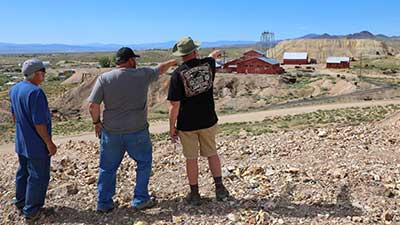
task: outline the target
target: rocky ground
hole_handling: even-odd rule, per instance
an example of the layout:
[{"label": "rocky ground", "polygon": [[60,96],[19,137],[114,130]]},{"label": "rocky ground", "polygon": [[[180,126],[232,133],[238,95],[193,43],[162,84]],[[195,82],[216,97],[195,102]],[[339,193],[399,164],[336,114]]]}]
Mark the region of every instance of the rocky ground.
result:
[{"label": "rocky ground", "polygon": [[[153,195],[157,197],[159,203],[155,208],[140,212],[133,211],[129,206],[135,179],[135,163],[126,156],[118,173],[118,184],[115,200],[120,206],[110,214],[100,215],[95,212],[96,202],[96,186],[99,151],[98,143],[88,142],[72,142],[62,145],[53,160],[51,178],[46,205],[55,208],[55,214],[39,220],[37,224],[133,224],[138,221],[145,221],[150,224],[400,224],[400,150],[399,123],[367,123],[356,126],[330,126],[323,128],[310,128],[252,136],[244,131],[238,134],[218,138],[218,147],[223,163],[223,172],[225,184],[232,194],[232,198],[224,202],[218,202],[214,200],[213,182],[204,159],[200,162],[200,191],[205,200],[200,207],[191,207],[182,200],[188,190],[181,148],[166,141],[154,142],[154,165],[150,188]],[[16,155],[3,155],[0,165],[0,224],[23,224],[22,220],[10,203],[14,195],[14,174],[17,167]]]}]

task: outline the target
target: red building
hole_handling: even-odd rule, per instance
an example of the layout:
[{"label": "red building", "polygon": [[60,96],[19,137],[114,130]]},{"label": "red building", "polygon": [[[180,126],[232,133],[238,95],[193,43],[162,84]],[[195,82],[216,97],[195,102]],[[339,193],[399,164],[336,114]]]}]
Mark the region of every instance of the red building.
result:
[{"label": "red building", "polygon": [[284,72],[283,68],[281,68],[279,63],[276,60],[262,56],[260,57],[255,57],[246,59],[241,61],[237,63],[237,70],[236,68],[237,73],[254,74],[280,74]]},{"label": "red building", "polygon": [[250,58],[259,57],[265,56],[265,53],[261,51],[257,50],[250,50],[246,52],[245,52],[241,58],[246,58],[246,59]]},{"label": "red building", "polygon": [[240,57],[239,59],[235,59],[227,62],[223,65],[223,67],[222,71],[228,73],[232,73],[237,72],[237,65],[239,61],[240,63],[241,59]]},{"label": "red building", "polygon": [[285,52],[283,56],[283,64],[288,65],[297,65],[308,64],[308,53],[306,52]]},{"label": "red building", "polygon": [[326,68],[335,68],[337,69],[350,68],[350,58],[348,57],[328,57],[327,60],[327,64]]},{"label": "red building", "polygon": [[283,68],[281,68],[279,62],[273,59],[266,57],[262,51],[256,50],[251,50],[244,53],[242,57],[230,61],[224,64],[222,71],[229,73],[243,73],[248,74],[246,73],[255,74],[279,74],[284,72]]}]

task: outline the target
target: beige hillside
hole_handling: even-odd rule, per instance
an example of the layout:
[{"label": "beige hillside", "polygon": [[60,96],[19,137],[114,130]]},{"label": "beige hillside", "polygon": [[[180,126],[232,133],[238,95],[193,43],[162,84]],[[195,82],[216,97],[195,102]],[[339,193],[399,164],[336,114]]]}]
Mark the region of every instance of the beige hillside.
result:
[{"label": "beige hillside", "polygon": [[91,80],[93,77],[97,77],[99,74],[110,71],[112,69],[110,68],[84,68],[82,69],[78,68],[74,70],[77,71],[70,77],[61,83],[62,85],[69,84],[77,84],[82,83],[87,80]]},{"label": "beige hillside", "polygon": [[280,42],[273,50],[274,52],[274,58],[282,61],[283,56],[284,52],[308,52],[310,58],[316,58],[319,64],[325,62],[326,58],[330,56],[346,56],[350,57],[359,58],[362,53],[362,57],[371,58],[378,57],[383,55],[387,55],[388,52],[395,53],[399,50],[387,46],[384,42],[375,40],[367,39],[300,39],[296,40],[289,40]]},{"label": "beige hillside", "polygon": [[[316,97],[321,96],[336,96],[344,94],[348,94],[356,91],[373,88],[373,85],[365,82],[361,82],[356,86],[352,78],[345,79],[334,77],[325,76],[305,77],[299,78],[298,83],[294,85],[290,85],[280,82],[278,76],[260,75],[245,76],[241,75],[223,74],[217,74],[214,85],[214,91],[215,103],[217,111],[223,111],[230,110],[237,111],[258,108],[274,103],[297,99],[301,99],[312,96]],[[66,92],[55,101],[50,103],[51,107],[69,115],[74,112],[78,112],[82,115],[87,115],[87,99],[95,82],[96,76],[83,82],[77,87]],[[162,75],[158,81],[151,84],[148,94],[148,106],[150,111],[157,112],[167,112],[169,106],[167,99],[169,81],[170,77],[166,75]]]},{"label": "beige hillside", "polygon": [[59,110],[64,113],[70,113],[73,111],[86,113],[87,115],[87,104],[88,106],[87,98],[89,97],[91,90],[95,83],[97,79],[97,76],[94,76],[80,84],[79,86],[68,91],[61,96],[56,100],[55,101],[50,103],[53,109],[54,108]]}]

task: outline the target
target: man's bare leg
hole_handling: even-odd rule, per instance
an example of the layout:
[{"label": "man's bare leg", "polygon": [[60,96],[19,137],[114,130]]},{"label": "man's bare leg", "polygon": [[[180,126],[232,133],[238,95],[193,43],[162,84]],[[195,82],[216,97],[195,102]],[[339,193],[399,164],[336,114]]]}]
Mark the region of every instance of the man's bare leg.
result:
[{"label": "man's bare leg", "polygon": [[201,198],[199,193],[198,182],[198,160],[196,159],[186,159],[186,167],[188,179],[189,180],[190,190],[191,190],[187,197],[187,200],[189,204],[196,205],[200,205],[201,203]]},{"label": "man's bare leg", "polygon": [[222,180],[221,171],[221,165],[220,160],[218,154],[215,154],[215,155],[208,157],[208,161],[210,170],[213,176],[215,184],[216,196],[217,200],[222,200],[228,197],[229,196],[229,192],[228,192],[223,184]]},{"label": "man's bare leg", "polygon": [[189,182],[189,185],[197,185],[198,183],[198,160],[196,159],[187,159],[186,162],[186,169]]},{"label": "man's bare leg", "polygon": [[220,160],[218,154],[215,154],[215,155],[208,157],[208,159],[209,167],[213,177],[221,177],[221,165]]}]

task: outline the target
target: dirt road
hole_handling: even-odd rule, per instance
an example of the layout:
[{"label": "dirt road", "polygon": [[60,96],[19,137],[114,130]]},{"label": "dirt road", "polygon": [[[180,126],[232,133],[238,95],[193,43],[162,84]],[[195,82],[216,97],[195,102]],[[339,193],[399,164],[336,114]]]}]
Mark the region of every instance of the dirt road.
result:
[{"label": "dirt road", "polygon": [[[267,117],[291,115],[301,114],[313,112],[320,110],[329,110],[346,108],[357,107],[364,107],[381,105],[400,104],[400,98],[395,100],[366,101],[361,102],[345,103],[338,103],[321,105],[305,106],[289,108],[269,110],[255,112],[241,113],[228,115],[224,115],[219,117],[219,123],[247,122],[261,121]],[[68,136],[62,137],[55,137],[56,144],[63,144],[71,140],[74,141],[96,141],[97,138],[93,135],[95,134],[91,132],[89,133],[84,133],[77,135]],[[156,134],[167,132],[169,129],[169,125],[167,121],[157,121],[150,124],[150,132]],[[13,153],[14,149],[14,144],[4,144],[0,146],[0,155],[9,153]]]}]

